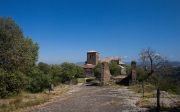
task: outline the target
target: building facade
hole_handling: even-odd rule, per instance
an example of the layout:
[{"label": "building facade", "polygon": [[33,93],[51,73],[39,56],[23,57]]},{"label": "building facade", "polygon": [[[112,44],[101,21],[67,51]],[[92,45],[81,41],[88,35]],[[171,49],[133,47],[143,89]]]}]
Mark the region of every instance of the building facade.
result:
[{"label": "building facade", "polygon": [[108,62],[106,63],[114,62],[118,64],[119,66],[120,68],[121,66],[121,74],[125,75],[126,74],[126,70],[124,66],[124,65],[123,61],[122,63],[120,58],[119,56],[107,58],[101,58],[99,57],[99,53],[97,51],[93,50],[89,51],[87,53],[87,60],[83,66],[82,64],[82,66],[84,70],[84,76],[87,77],[94,77],[94,70],[95,66],[99,63],[97,62]]}]

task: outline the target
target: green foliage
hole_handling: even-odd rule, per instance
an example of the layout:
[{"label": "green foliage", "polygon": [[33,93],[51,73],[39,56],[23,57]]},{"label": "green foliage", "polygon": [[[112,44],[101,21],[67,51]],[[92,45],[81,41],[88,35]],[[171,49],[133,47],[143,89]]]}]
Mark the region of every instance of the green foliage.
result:
[{"label": "green foliage", "polygon": [[61,66],[59,65],[51,65],[51,74],[52,82],[55,86],[62,83],[61,69]]},{"label": "green foliage", "polygon": [[164,78],[160,81],[160,85],[159,86],[160,90],[163,90],[173,94],[180,94],[180,90],[177,85],[175,85],[174,81],[175,80],[170,77],[166,77]]},{"label": "green foliage", "polygon": [[94,73],[96,78],[100,78],[101,76],[101,63],[99,61],[98,63],[95,67],[94,69]]},{"label": "green foliage", "polygon": [[75,78],[83,78],[84,76],[83,77],[84,72],[83,68],[80,66],[76,65],[76,71]]},{"label": "green foliage", "polygon": [[146,81],[147,72],[142,68],[137,68],[137,80],[140,82],[144,81],[145,79]]},{"label": "green foliage", "polygon": [[174,81],[176,80],[170,77],[166,77],[160,78],[157,76],[153,74],[150,78],[149,76],[149,82],[154,85],[157,87],[155,88],[160,88],[160,90],[170,92],[168,93],[176,94],[180,94],[180,90]]},{"label": "green foliage", "polygon": [[22,90],[23,89],[24,81],[24,77],[22,73],[20,72],[7,72],[2,69],[0,69],[0,98],[4,98],[15,95],[19,94]]},{"label": "green foliage", "polygon": [[131,73],[131,67],[129,65],[125,65],[127,75],[130,75]]},{"label": "green foliage", "polygon": [[47,64],[43,62],[40,62],[38,65],[39,69],[45,73],[43,74],[51,74],[51,67]]},{"label": "green foliage", "polygon": [[61,64],[61,72],[62,82],[69,81],[72,79],[77,78],[83,74],[83,69],[79,67],[80,66],[73,64],[75,63],[69,63],[65,62]]},{"label": "green foliage", "polygon": [[36,67],[34,67],[28,74],[28,76],[26,82],[27,82],[25,86],[25,90],[33,93],[40,92],[44,91],[43,90],[43,89],[48,88],[50,87],[51,79],[50,75],[46,75],[40,70]]},{"label": "green foliage", "polygon": [[7,71],[14,71],[12,70],[20,71],[24,73],[28,71],[32,66],[34,66],[38,58],[38,51],[39,47],[37,43],[34,44],[31,38],[24,38],[22,31],[16,23],[10,18],[1,17],[0,20],[0,59],[0,68],[1,68]]},{"label": "green foliage", "polygon": [[118,64],[116,62],[112,62],[108,64],[109,66],[110,72],[112,76],[115,76],[120,75],[121,71],[120,65],[119,67]]}]

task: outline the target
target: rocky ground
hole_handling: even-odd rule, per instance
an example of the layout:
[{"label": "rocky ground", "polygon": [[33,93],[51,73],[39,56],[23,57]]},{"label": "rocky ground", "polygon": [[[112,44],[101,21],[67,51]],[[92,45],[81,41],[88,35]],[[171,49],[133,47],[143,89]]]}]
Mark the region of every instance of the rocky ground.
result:
[{"label": "rocky ground", "polygon": [[[134,94],[134,92],[129,89],[126,88],[128,87],[106,86],[102,87],[96,86],[89,84],[85,84],[87,85],[77,85],[73,87],[70,91],[63,95],[54,97],[54,102],[47,104],[43,106],[38,107],[31,110],[28,112],[157,112],[154,110],[150,110],[146,108],[141,108],[136,105],[137,102],[141,99],[142,99],[142,95]],[[152,103],[154,101],[156,101],[152,99]]]},{"label": "rocky ground", "polygon": [[141,96],[137,95],[134,95],[132,91],[128,90],[127,88],[107,87],[102,87],[87,85],[80,85],[82,86],[77,85],[79,86],[74,86],[72,90],[71,90],[67,93],[61,96],[54,97],[55,101],[56,99],[58,101],[51,103],[44,106],[39,107],[29,111],[30,112],[72,112],[70,111],[77,112],[125,112],[130,111],[134,112],[141,111],[146,111],[147,109],[140,108],[136,107],[135,103],[139,100]]}]

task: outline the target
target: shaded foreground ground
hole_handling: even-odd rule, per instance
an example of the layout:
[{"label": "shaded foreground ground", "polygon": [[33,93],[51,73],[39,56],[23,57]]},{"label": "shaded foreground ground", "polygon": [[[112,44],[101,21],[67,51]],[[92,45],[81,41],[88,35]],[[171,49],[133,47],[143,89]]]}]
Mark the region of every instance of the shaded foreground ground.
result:
[{"label": "shaded foreground ground", "polygon": [[136,107],[135,103],[143,96],[135,94],[133,92],[125,87],[106,87],[102,87],[86,85],[77,85],[71,90],[67,93],[60,96],[55,97],[56,101],[57,102],[50,103],[46,105],[30,110],[29,112],[147,112],[152,111],[144,108],[142,108]]}]

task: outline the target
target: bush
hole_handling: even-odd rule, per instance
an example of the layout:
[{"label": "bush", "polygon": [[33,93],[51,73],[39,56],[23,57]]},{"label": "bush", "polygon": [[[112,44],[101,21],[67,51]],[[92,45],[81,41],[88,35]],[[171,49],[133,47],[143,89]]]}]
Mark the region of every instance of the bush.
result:
[{"label": "bush", "polygon": [[160,90],[163,90],[173,94],[180,94],[180,90],[177,85],[175,85],[174,81],[175,80],[170,77],[167,77],[163,78],[160,82],[160,87],[159,85]]},{"label": "bush", "polygon": [[23,89],[24,81],[24,77],[22,73],[21,72],[17,72],[11,73],[13,72],[7,72],[1,69],[0,70],[0,98],[4,98],[16,95],[20,93],[21,93],[22,89]]},{"label": "bush", "polygon": [[144,82],[142,81],[146,80],[146,78],[147,74],[145,70],[141,68],[137,68],[137,80],[140,82]]},{"label": "bush", "polygon": [[62,78],[57,76],[55,76],[52,80],[52,85],[53,83],[55,87],[56,86],[62,83]]},{"label": "bush", "polygon": [[95,67],[94,70],[94,74],[96,78],[101,78],[101,63],[99,61],[98,63]]},{"label": "bush", "polygon": [[31,72],[29,74],[28,72],[27,82],[25,88],[25,90],[33,93],[40,92],[44,91],[43,90],[43,89],[51,87],[50,86],[51,81],[52,81],[50,76],[48,75],[46,75],[41,71],[37,68],[33,68]]},{"label": "bush", "polygon": [[110,73],[112,76],[116,76],[121,74],[121,69],[119,65],[115,62],[112,62],[107,65],[109,65]]}]

